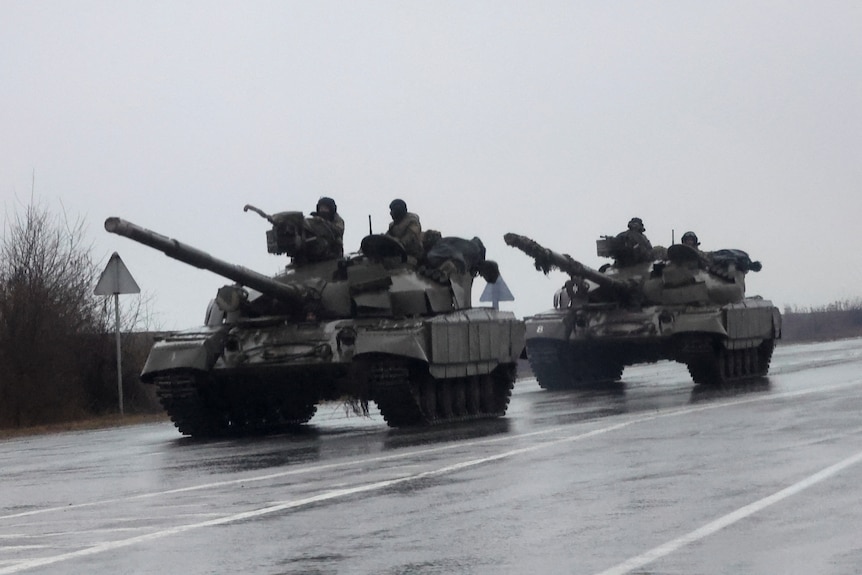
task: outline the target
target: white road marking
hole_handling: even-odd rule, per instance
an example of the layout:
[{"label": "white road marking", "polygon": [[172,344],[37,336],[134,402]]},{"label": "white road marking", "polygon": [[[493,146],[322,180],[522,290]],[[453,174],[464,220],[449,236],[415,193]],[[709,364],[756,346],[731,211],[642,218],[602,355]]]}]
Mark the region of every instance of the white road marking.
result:
[{"label": "white road marking", "polygon": [[707,537],[780,501],[798,493],[838,473],[845,469],[862,461],[862,452],[859,452],[796,483],[771,495],[740,508],[717,519],[687,534],[652,549],[609,569],[602,571],[596,575],[626,575],[672,553],[689,544]]},{"label": "white road marking", "polygon": [[[186,487],[75,504],[36,509],[0,516],[0,520],[30,516],[53,512],[66,512],[72,509],[114,504],[120,502],[160,497],[161,496],[276,479],[296,475],[407,458],[466,447],[471,447],[556,433],[568,428],[563,426],[515,435],[508,434],[497,437],[454,443],[436,447],[364,459],[316,465],[257,476],[195,485]],[[629,423],[635,423],[653,420],[658,417],[669,417],[702,411],[744,404],[834,391],[861,385],[862,381],[854,381],[849,383],[840,384],[812,389],[760,395],[723,402],[718,402],[682,408],[672,408],[661,410],[645,418],[638,418]]]},{"label": "white road marking", "polygon": [[[825,392],[858,385],[862,382],[856,381],[852,383],[776,394],[768,394],[722,402],[656,411],[651,414],[579,434],[507,451],[494,455],[449,465],[433,470],[348,488],[330,490],[310,497],[279,502],[265,507],[218,518],[169,528],[121,540],[109,541],[76,551],[18,562],[8,567],[0,568],[0,575],[12,574],[43,566],[106,552],[198,529],[246,520],[361,493],[386,489],[404,483],[449,474],[499,460],[605,434],[640,423],[725,407]],[[64,510],[169,494],[282,477],[300,473],[414,456],[420,454],[549,434],[567,429],[561,426],[547,430],[454,444],[435,448],[356,461],[336,463],[242,479],[211,483],[136,496],[26,512],[0,517],[4,519],[56,510]],[[695,536],[692,542],[742,518],[735,515],[745,510],[748,515],[758,511],[757,502],[718,520],[686,536],[670,542],[667,546],[682,542],[675,547],[663,546],[630,560],[650,562],[690,542],[687,538]],[[828,477],[862,460],[861,452],[797,484],[761,501],[768,501],[767,506]],[[637,567],[633,564],[622,571],[609,570],[599,575],[625,574]],[[732,518],[728,524],[722,522]],[[663,554],[653,556],[657,551]]]}]

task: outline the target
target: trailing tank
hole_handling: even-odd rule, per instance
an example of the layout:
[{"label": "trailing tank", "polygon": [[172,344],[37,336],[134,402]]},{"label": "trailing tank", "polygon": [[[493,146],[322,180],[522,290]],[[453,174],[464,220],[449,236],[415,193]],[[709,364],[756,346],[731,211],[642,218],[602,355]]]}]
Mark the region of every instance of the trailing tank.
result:
[{"label": "trailing tank", "polygon": [[484,249],[470,257],[410,264],[401,244],[386,235],[366,235],[358,253],[345,257],[329,246],[315,219],[294,211],[270,215],[248,205],[273,225],[267,232],[267,251],[291,258],[283,270],[272,277],[220,260],[202,251],[119,218],[107,218],[105,229],[153,248],[180,262],[210,271],[236,282],[220,288],[208,307],[204,326],[168,333],[154,343],[140,377],[155,386],[162,405],[181,433],[198,437],[255,434],[287,429],[311,420],[320,401],[341,401],[366,414],[369,400],[375,402],[389,427],[433,425],[480,418],[497,418],[506,413],[516,373],[516,362],[524,347],[524,325],[510,312],[471,307],[471,286],[478,273],[494,282],[499,273],[494,262],[484,260]]},{"label": "trailing tank", "polygon": [[745,275],[763,267],[742,250],[723,250],[707,253],[683,244],[655,248],[650,258],[631,257],[626,242],[619,236],[603,236],[597,242],[597,254],[614,260],[597,270],[578,262],[568,255],[555,252],[524,236],[511,233],[504,236],[506,244],[522,251],[533,259],[537,270],[547,273],[557,268],[571,277],[554,296],[553,309],[525,318],[527,357],[540,386],[548,390],[569,389],[591,384],[621,380],[624,366],[668,360],[684,363],[696,384],[717,384],[766,376],[776,340],[781,337],[781,314],[771,302],[758,296],[745,296]]}]

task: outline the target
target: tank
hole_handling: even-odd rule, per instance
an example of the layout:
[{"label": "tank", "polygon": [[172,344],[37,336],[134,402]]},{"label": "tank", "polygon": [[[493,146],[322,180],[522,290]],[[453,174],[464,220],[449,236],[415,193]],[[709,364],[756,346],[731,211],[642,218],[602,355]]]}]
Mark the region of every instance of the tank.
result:
[{"label": "tank", "polygon": [[495,264],[480,257],[411,264],[399,242],[385,235],[369,235],[362,240],[359,252],[345,257],[331,247],[315,227],[315,219],[296,211],[269,215],[251,206],[245,207],[264,216],[273,226],[267,233],[267,251],[291,258],[283,270],[271,277],[221,260],[199,250],[119,218],[107,218],[105,229],[151,247],[184,264],[211,271],[235,282],[220,288],[208,307],[204,325],[163,335],[152,347],[141,373],[142,381],[154,385],[161,403],[181,434],[199,437],[231,436],[285,430],[309,421],[323,401],[342,402],[367,415],[368,402],[374,400],[389,427],[443,424],[464,420],[504,416],[516,375],[516,363],[524,345],[524,325],[512,313],[471,306],[471,286],[479,272],[493,282],[499,274]]},{"label": "tank", "polygon": [[681,243],[652,250],[653,258],[633,258],[621,236],[602,236],[597,242],[597,255],[614,259],[596,271],[565,254],[557,253],[524,236],[510,233],[503,236],[506,243],[534,259],[536,269],[545,273],[557,268],[571,277],[554,296],[553,309],[526,318],[526,355],[541,388],[557,390],[620,380],[625,366],[669,360],[685,364],[695,384],[714,385],[766,376],[776,341],[781,337],[781,313],[768,299],[745,296],[745,274],[758,271],[763,267],[741,250],[723,250],[707,253]]}]

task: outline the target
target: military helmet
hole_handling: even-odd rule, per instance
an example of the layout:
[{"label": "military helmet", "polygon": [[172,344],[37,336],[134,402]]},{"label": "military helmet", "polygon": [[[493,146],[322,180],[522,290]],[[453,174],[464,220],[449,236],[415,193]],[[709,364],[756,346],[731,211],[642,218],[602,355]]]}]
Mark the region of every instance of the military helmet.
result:
[{"label": "military helmet", "polygon": [[328,207],[333,214],[337,212],[337,206],[335,202],[332,198],[328,197],[322,197],[317,201],[317,206],[318,210],[321,205]]},{"label": "military helmet", "polygon": [[687,240],[692,240],[695,247],[700,245],[697,235],[692,231],[688,231],[683,234],[681,240],[684,245]]},{"label": "military helmet", "polygon": [[391,202],[389,206],[391,215],[397,220],[406,215],[407,213],[407,206],[405,201],[401,199],[396,199]]},{"label": "military helmet", "polygon": [[646,231],[646,229],[641,218],[637,217],[634,217],[629,220],[627,228],[642,232]]}]

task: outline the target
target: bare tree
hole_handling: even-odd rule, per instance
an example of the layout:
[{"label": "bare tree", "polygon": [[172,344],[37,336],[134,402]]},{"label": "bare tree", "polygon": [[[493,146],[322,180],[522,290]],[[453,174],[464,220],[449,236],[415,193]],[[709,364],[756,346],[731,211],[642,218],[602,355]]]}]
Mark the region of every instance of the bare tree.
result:
[{"label": "bare tree", "polygon": [[[68,420],[106,411],[118,406],[114,371],[115,353],[108,323],[111,316],[103,300],[92,293],[99,271],[91,256],[92,248],[85,243],[85,227],[82,219],[70,220],[65,213],[56,217],[46,208],[32,201],[21,210],[7,215],[0,244],[0,427],[18,427]],[[137,321],[142,309],[124,310],[124,321]]]}]

